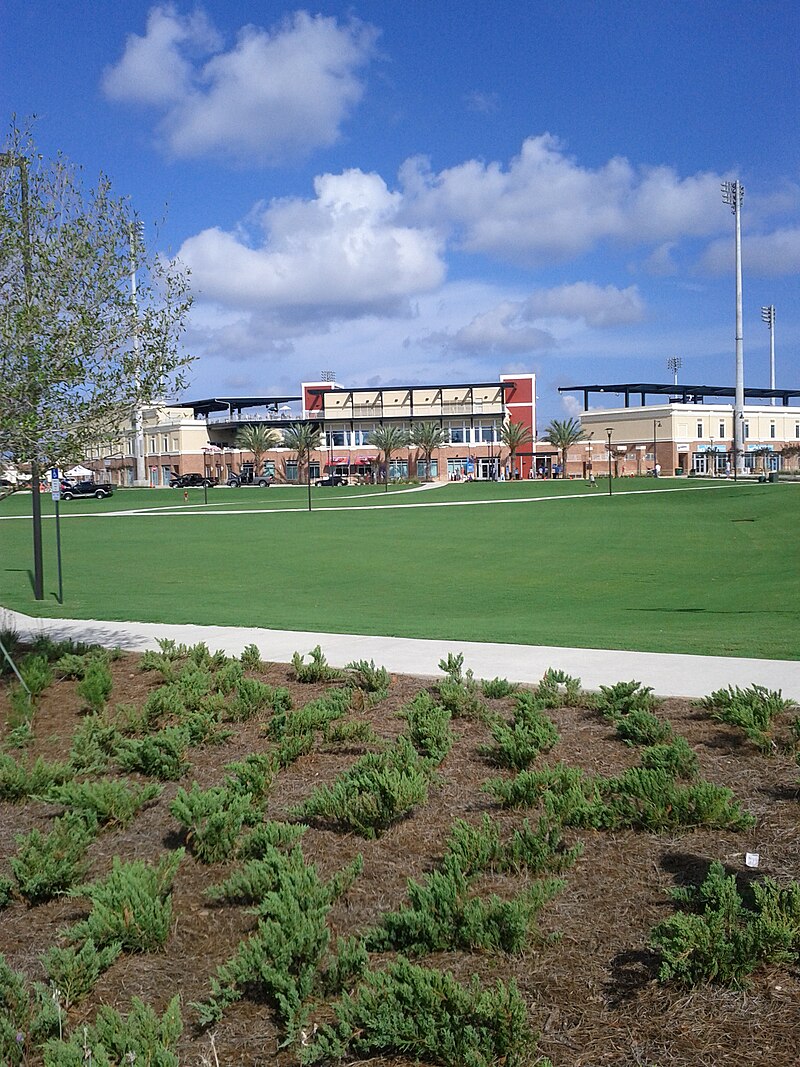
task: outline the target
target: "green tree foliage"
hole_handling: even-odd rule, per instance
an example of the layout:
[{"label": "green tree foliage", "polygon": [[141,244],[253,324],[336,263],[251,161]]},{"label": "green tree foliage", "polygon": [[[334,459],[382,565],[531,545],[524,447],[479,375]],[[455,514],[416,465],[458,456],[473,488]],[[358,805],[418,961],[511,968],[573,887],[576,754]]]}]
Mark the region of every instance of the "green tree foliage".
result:
[{"label": "green tree foliage", "polygon": [[[413,424],[409,437],[409,443],[420,450],[424,458],[425,468],[425,481],[431,481],[431,463],[433,452],[447,444],[449,439],[447,433],[439,422],[427,421]],[[374,434],[372,439],[374,444]]]},{"label": "green tree foliage", "polygon": [[298,475],[299,479],[303,469],[306,473],[306,481],[310,483],[310,463],[311,453],[320,448],[322,440],[322,430],[317,426],[309,422],[296,422],[283,431],[283,446],[296,454],[299,468]]},{"label": "green tree foliage", "polygon": [[774,750],[773,734],[774,722],[779,714],[795,706],[792,701],[784,699],[780,691],[771,691],[761,685],[753,685],[745,689],[732,687],[713,692],[700,702],[701,706],[709,710],[713,718],[736,727],[762,752],[768,753]]},{"label": "green tree foliage", "polygon": [[533,442],[533,436],[530,429],[523,424],[518,422],[506,421],[501,429],[500,438],[501,444],[509,449],[509,464],[512,476],[516,469],[516,456],[523,447]]},{"label": "green tree foliage", "polygon": [[253,454],[254,474],[256,478],[263,474],[263,457],[268,452],[281,444],[281,438],[277,431],[264,425],[249,424],[238,429],[235,440],[235,446],[240,449],[248,451]]},{"label": "green tree foliage", "polygon": [[586,439],[586,435],[575,418],[570,418],[565,420],[552,420],[545,431],[543,439],[560,450],[561,456],[562,471],[566,472],[567,457],[569,448],[574,444]]},{"label": "green tree foliage", "polygon": [[[0,157],[0,288],[3,294],[3,312],[0,316],[0,452],[48,464],[85,453],[86,446],[102,437],[113,438],[115,428],[137,408],[181,387],[189,357],[179,352],[178,341],[190,304],[187,272],[176,263],[148,251],[136,217],[127,200],[114,197],[109,179],[101,175],[94,189],[84,189],[79,169],[62,157],[41,162],[30,134],[12,126]],[[130,276],[137,270],[138,302],[131,299]]]},{"label": "green tree foliage", "polygon": [[400,426],[378,426],[370,434],[369,443],[379,450],[384,468],[384,478],[385,488],[388,492],[391,457],[402,448],[408,446],[409,440],[407,431]]}]

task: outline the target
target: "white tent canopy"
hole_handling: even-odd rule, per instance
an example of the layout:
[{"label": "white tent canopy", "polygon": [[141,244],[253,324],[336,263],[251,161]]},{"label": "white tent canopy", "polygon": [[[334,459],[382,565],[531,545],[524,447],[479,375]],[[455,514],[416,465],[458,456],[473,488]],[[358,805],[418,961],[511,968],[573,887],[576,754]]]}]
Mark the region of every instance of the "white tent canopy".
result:
[{"label": "white tent canopy", "polygon": [[79,464],[66,471],[65,478],[82,479],[90,478],[93,473],[92,471]]}]

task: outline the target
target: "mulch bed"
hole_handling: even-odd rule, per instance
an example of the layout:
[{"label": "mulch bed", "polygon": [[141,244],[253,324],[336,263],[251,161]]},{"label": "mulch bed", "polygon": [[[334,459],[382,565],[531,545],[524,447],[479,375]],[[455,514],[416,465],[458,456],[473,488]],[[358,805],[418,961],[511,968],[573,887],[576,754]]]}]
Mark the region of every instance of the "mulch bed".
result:
[{"label": "mulch bed", "polygon": [[[733,872],[800,880],[798,766],[781,754],[766,757],[689,702],[668,700],[658,709],[697,751],[703,777],[731,788],[758,822],[743,834],[701,830],[673,835],[566,831],[568,844],[582,840],[584,853],[566,874],[566,888],[542,911],[541,926],[548,937],[519,956],[454,952],[425,957],[425,964],[449,970],[462,981],[478,974],[483,982],[514,978],[529,1006],[531,1025],[539,1034],[538,1054],[549,1056],[556,1067],[623,1065],[730,1067],[757,1064],[784,1067],[800,1064],[800,973],[790,968],[759,970],[745,990],[706,986],[690,990],[657,982],[658,957],[648,946],[649,930],[673,910],[666,891],[675,885],[702,880],[710,862],[719,859]],[[421,876],[438,864],[454,818],[476,821],[488,812],[509,828],[536,813],[503,812],[480,787],[499,772],[478,752],[489,736],[485,724],[457,719],[455,747],[444,762],[426,804],[375,842],[315,826],[301,839],[305,854],[327,877],[361,852],[364,871],[330,914],[334,934],[358,934],[405,901],[407,878]],[[235,869],[231,863],[204,867],[187,854],[174,881],[174,929],[162,953],[120,957],[99,981],[90,999],[69,1012],[70,1027],[92,1020],[101,1002],[126,1012],[135,994],[161,1011],[177,991],[183,1000],[184,1032],[180,1046],[181,1064],[214,1063],[209,1034],[197,1030],[189,1003],[207,997],[210,977],[256,922],[244,907],[209,905],[203,891]],[[191,749],[192,768],[179,783],[165,783],[161,798],[141,812],[128,828],[101,834],[90,848],[92,878],[104,876],[115,857],[151,859],[180,843],[179,827],[168,811],[179,784],[209,786],[222,780],[226,763],[269,748],[262,720],[238,725],[226,744]],[[0,949],[12,966],[43,980],[39,953],[58,942],[64,926],[88,914],[84,900],[62,898],[32,908],[17,900],[0,913]],[[213,1033],[220,1065],[256,1067],[297,1063],[292,1051],[279,1049],[280,1036],[270,1006],[245,1000],[228,1008]],[[562,735],[547,762],[562,760],[596,773],[615,774],[638,762],[637,751],[624,745],[594,710],[567,708],[550,712]],[[280,773],[271,791],[267,815],[277,819],[319,784],[328,783],[364,749],[354,745],[347,751],[319,748]],[[35,719],[31,755],[63,759],[82,714],[75,681],[57,681],[43,694]],[[0,874],[10,874],[6,858],[16,850],[15,836],[37,826],[45,829],[58,808],[35,802],[18,805],[0,802]],[[395,737],[405,727],[397,712],[428,680],[394,676],[388,699],[359,713],[382,737]],[[114,680],[112,703],[142,703],[159,678],[139,670],[137,656],[126,655],[111,664]],[[297,684],[287,665],[266,665],[258,676],[268,683],[289,686],[296,707],[320,695],[326,686]],[[491,878],[491,890],[519,890],[526,876]],[[374,1057],[369,1064],[408,1067],[410,1059]],[[0,724],[8,716],[7,679],[0,687]],[[744,852],[760,853],[758,872],[745,868]],[[487,702],[510,715],[513,699]]]}]

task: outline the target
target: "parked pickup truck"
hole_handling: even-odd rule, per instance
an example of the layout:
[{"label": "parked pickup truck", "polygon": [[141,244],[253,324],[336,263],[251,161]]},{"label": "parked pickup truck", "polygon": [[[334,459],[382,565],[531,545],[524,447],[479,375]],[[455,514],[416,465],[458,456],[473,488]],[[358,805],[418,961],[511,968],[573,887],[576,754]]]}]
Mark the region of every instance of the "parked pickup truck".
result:
[{"label": "parked pickup truck", "polygon": [[264,475],[253,477],[249,480],[245,479],[240,475],[232,474],[228,476],[227,484],[229,487],[238,488],[250,486],[268,487],[273,483],[273,478],[268,475]]},{"label": "parked pickup truck", "polygon": [[216,485],[217,481],[212,477],[193,473],[188,474],[173,476],[170,482],[170,487],[177,488],[202,487],[204,486],[209,487]]},{"label": "parked pickup truck", "polygon": [[79,498],[92,497],[97,499],[101,499],[112,496],[113,490],[112,484],[102,484],[91,481],[80,481],[69,485],[61,490],[61,498],[64,500],[70,500],[74,498]]}]

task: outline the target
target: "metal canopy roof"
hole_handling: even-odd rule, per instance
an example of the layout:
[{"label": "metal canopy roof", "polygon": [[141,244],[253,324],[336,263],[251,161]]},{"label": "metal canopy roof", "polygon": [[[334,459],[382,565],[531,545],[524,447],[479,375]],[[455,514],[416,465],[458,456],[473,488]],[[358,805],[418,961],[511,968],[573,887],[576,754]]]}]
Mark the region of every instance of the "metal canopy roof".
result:
[{"label": "metal canopy roof", "polygon": [[[558,388],[559,393],[580,392],[584,393],[584,410],[589,410],[588,402],[589,394],[595,393],[606,394],[623,394],[625,399],[624,407],[630,407],[630,394],[640,394],[640,406],[646,406],[646,396],[668,396],[671,402],[690,404],[695,403],[703,403],[705,398],[735,397],[735,388],[731,386],[711,386],[705,385],[642,383],[634,382],[630,383],[580,385]],[[791,397],[800,397],[800,389],[778,389],[744,388],[745,399],[779,399],[788,407]]]},{"label": "metal canopy roof", "polygon": [[321,387],[309,388],[308,392],[315,395],[326,395],[338,393],[370,392],[381,393],[389,391],[420,391],[424,389],[435,391],[446,389],[462,389],[495,388],[506,390],[510,389],[514,386],[514,382],[502,382],[494,381],[485,383],[458,383],[401,385],[367,386],[362,385],[350,388],[339,386],[332,388],[325,388]]},{"label": "metal canopy roof", "polygon": [[277,409],[278,405],[301,400],[299,395],[293,396],[237,397],[216,397],[192,401],[176,401],[173,406],[191,408],[196,416],[200,414],[207,415],[213,412],[230,411],[240,411],[247,408],[260,407],[271,407]]}]

